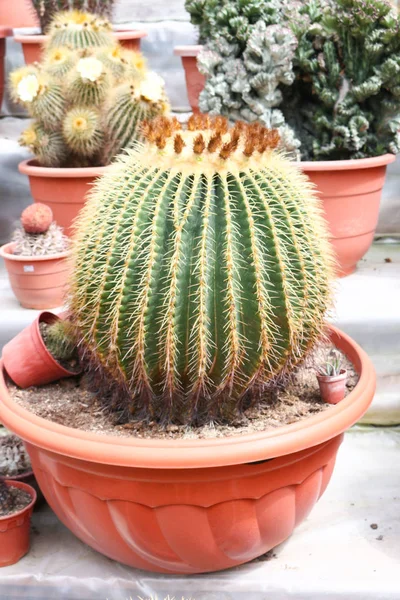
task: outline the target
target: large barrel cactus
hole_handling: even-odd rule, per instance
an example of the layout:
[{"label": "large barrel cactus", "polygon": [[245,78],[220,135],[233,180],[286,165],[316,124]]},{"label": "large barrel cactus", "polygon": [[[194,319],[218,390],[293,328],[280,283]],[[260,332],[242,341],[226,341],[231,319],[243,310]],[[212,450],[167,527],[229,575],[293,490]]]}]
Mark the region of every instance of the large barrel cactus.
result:
[{"label": "large barrel cactus", "polygon": [[192,422],[229,418],[249,402],[262,401],[264,388],[292,369],[306,355],[323,332],[325,314],[330,302],[331,257],[324,224],[312,187],[298,168],[272,149],[278,144],[277,132],[239,122],[229,131],[226,119],[199,115],[191,117],[185,131],[177,121],[162,117],[144,125],[146,141],[118,159],[96,186],[78,221],[74,245],[74,273],[72,277],[70,309],[82,338],[81,345],[92,374],[99,375],[97,383],[116,409],[151,418]]}]

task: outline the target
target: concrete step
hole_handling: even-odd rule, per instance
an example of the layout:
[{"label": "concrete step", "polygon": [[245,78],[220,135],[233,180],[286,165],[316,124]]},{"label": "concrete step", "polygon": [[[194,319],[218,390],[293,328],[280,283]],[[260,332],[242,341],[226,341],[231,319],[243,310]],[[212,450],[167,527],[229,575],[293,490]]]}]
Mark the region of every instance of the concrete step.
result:
[{"label": "concrete step", "polygon": [[296,530],[290,539],[269,555],[246,565],[220,573],[192,576],[165,576],[134,570],[103,557],[79,541],[62,525],[47,506],[34,513],[31,552],[17,564],[0,570],[0,599],[7,600],[15,599],[108,600],[167,598],[202,600],[395,600],[400,598],[399,578],[400,550],[400,472],[399,466],[400,446],[400,429],[352,429],[345,437],[330,485],[305,522]]}]

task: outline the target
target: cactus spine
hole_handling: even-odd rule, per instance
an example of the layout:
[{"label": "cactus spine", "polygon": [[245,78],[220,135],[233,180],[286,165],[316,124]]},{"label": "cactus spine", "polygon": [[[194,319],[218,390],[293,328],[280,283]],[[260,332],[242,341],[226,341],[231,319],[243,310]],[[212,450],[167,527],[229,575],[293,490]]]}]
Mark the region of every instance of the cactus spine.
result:
[{"label": "cactus spine", "polygon": [[40,23],[42,33],[47,33],[50,25],[58,11],[69,11],[72,9],[83,11],[85,10],[110,19],[114,2],[114,0],[31,0],[32,5],[36,13]]},{"label": "cactus spine", "polygon": [[[126,50],[116,43],[110,31],[111,26],[106,20],[94,15],[74,11],[58,14],[50,28],[50,40],[42,62],[13,72],[10,77],[12,97],[27,108],[35,122],[21,135],[20,143],[33,151],[43,167],[80,167],[104,165],[109,163],[116,153],[141,138],[139,124],[141,120],[164,114],[169,111],[163,81],[157,74],[147,71],[143,57],[140,53]],[[91,39],[100,33],[102,38]],[[75,36],[82,36],[77,42]]]},{"label": "cactus spine", "polygon": [[322,334],[325,313],[330,303],[331,256],[319,204],[307,180],[296,167],[271,149],[279,143],[277,132],[239,122],[229,131],[225,118],[198,115],[191,118],[184,132],[176,121],[159,118],[145,126],[146,142],[121,156],[95,188],[78,221],[74,242],[74,267],[71,282],[70,310],[81,337],[91,372],[99,373],[115,407],[148,418],[193,422],[230,418],[250,396],[258,399],[264,387],[298,363]]}]

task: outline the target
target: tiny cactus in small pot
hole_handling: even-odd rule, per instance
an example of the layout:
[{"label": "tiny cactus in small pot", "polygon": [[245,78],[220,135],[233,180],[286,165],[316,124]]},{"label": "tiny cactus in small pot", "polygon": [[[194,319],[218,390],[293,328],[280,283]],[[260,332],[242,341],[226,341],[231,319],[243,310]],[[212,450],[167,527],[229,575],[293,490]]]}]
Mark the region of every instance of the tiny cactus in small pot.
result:
[{"label": "tiny cactus in small pot", "polygon": [[319,369],[317,376],[319,386],[322,399],[329,404],[336,404],[345,398],[346,383],[348,376],[346,369],[343,368],[342,357],[336,350],[332,350],[329,355],[323,368]]},{"label": "tiny cactus in small pot", "polygon": [[277,131],[239,122],[230,130],[226,118],[194,114],[185,131],[177,121],[161,117],[144,126],[145,142],[120,158],[97,185],[78,221],[74,245],[74,269],[71,277],[70,312],[80,336],[83,361],[112,405],[139,418],[193,422],[232,419],[245,403],[262,398],[262,389],[286,374],[303,359],[323,333],[325,313],[331,301],[332,260],[319,205],[305,177],[274,149],[280,143]]},{"label": "tiny cactus in small pot", "polygon": [[36,203],[27,207],[22,213],[20,226],[15,230],[11,242],[0,247],[0,254],[4,260],[9,276],[11,286],[19,302],[26,308],[34,308],[39,309],[57,307],[63,303],[68,275],[68,260],[70,245],[69,239],[53,219],[52,211],[46,204]]},{"label": "tiny cactus in small pot", "polygon": [[23,389],[36,385],[41,385],[79,374],[80,370],[75,333],[75,327],[66,319],[62,318],[51,312],[42,311],[34,321],[3,347],[2,356],[5,368],[9,376],[16,385]]}]

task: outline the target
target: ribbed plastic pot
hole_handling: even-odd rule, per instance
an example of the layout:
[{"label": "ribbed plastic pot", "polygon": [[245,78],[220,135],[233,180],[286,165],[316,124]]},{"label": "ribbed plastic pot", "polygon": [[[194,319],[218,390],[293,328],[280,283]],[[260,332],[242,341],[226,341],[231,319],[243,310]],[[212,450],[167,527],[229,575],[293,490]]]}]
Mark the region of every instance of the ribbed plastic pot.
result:
[{"label": "ribbed plastic pot", "polygon": [[[38,35],[32,34],[28,35],[18,34],[14,36],[14,41],[21,43],[25,61],[26,64],[31,64],[34,62],[39,62],[45,45],[48,39],[48,35]],[[140,50],[141,39],[147,36],[147,32],[143,30],[124,30],[112,32],[113,34],[118,41],[127,49],[136,51]]]},{"label": "ribbed plastic pot", "polygon": [[316,186],[316,190],[321,198],[330,233],[330,239],[338,260],[338,276],[350,275],[356,269],[357,263],[366,253],[372,244],[378,220],[382,190],[385,180],[387,165],[395,161],[395,156],[391,154],[386,154],[381,156],[363,159],[340,161],[301,162],[300,166],[302,170]]},{"label": "ribbed plastic pot", "polygon": [[0,247],[0,255],[3,259],[7,270],[11,287],[17,299],[22,307],[32,309],[47,309],[59,307],[63,304],[67,288],[69,273],[69,251],[47,256],[37,256],[27,257],[13,254],[14,243],[9,243]]},{"label": "ribbed plastic pot", "polygon": [[96,179],[106,171],[108,167],[60,168],[40,167],[35,159],[31,159],[19,163],[19,171],[29,177],[31,193],[35,202],[41,202],[50,206],[53,212],[54,219],[64,230],[67,235],[71,235],[71,226],[85,202],[85,197]]},{"label": "ribbed plastic pot", "polygon": [[355,342],[331,326],[329,332],[333,343],[349,357],[360,376],[357,386],[341,403],[308,419],[266,432],[214,439],[156,440],[99,435],[69,428],[33,415],[13,401],[1,376],[0,381],[0,420],[25,441],[37,480],[48,502],[63,523],[79,538],[93,548],[111,558],[131,566],[156,572],[188,574],[216,571],[250,561],[285,540],[309,513],[329,482],[343,433],[365,413],[373,398],[375,387],[375,373],[369,358]]},{"label": "ribbed plastic pot", "polygon": [[74,376],[78,373],[70,371],[61,366],[51,355],[44,342],[39,327],[40,323],[44,323],[51,324],[60,319],[56,314],[45,311],[38,315],[32,323],[25,328],[3,347],[2,354],[2,358],[5,370],[16,385],[23,389],[33,386],[37,386],[42,385],[68,377]]},{"label": "ribbed plastic pot", "polygon": [[205,85],[205,76],[198,71],[197,60],[197,56],[202,49],[201,45],[191,45],[187,46],[176,46],[174,49],[174,54],[181,57],[183,68],[184,66],[188,98],[193,112],[199,112],[199,96]]},{"label": "ribbed plastic pot", "polygon": [[8,566],[16,563],[29,551],[30,543],[30,522],[33,509],[36,499],[36,492],[32,487],[20,481],[12,480],[6,480],[6,485],[18,488],[24,490],[31,496],[31,503],[23,509],[15,513],[8,516],[0,517],[0,567]]}]

